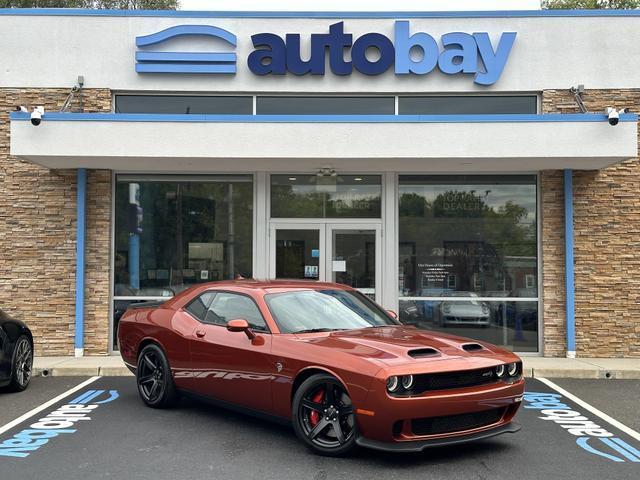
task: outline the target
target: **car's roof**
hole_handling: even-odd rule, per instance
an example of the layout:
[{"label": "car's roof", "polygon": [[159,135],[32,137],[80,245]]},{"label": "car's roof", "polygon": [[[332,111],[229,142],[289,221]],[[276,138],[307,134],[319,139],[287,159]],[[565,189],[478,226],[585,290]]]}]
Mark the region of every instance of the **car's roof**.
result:
[{"label": "car's roof", "polygon": [[225,290],[261,296],[271,293],[280,293],[298,290],[324,289],[345,290],[353,290],[350,286],[340,284],[307,280],[270,280],[248,279],[243,279],[239,280],[227,280],[197,284],[185,290],[164,302],[162,306],[169,307],[182,307],[189,301],[196,296],[208,290]]}]

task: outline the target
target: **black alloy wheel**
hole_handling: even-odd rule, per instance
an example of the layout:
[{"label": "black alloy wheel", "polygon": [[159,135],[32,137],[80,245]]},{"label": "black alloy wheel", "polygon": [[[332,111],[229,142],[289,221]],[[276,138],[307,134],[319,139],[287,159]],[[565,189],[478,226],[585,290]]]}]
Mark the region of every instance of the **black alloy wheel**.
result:
[{"label": "black alloy wheel", "polygon": [[324,455],[333,456],[343,455],[351,450],[355,445],[357,434],[357,427],[354,410],[351,401],[345,388],[335,377],[327,374],[316,374],[304,381],[297,390],[293,400],[292,413],[293,426],[298,437],[310,448],[316,452]]},{"label": "black alloy wheel", "polygon": [[26,389],[30,382],[32,376],[33,356],[33,350],[31,342],[27,336],[23,335],[18,338],[14,348],[12,363],[12,376],[11,381],[8,387],[8,391],[20,392]]},{"label": "black alloy wheel", "polygon": [[143,348],[139,355],[136,375],[139,394],[146,405],[153,408],[165,408],[171,406],[175,402],[176,396],[176,391],[168,362],[164,353],[161,348],[154,344],[149,344]]}]

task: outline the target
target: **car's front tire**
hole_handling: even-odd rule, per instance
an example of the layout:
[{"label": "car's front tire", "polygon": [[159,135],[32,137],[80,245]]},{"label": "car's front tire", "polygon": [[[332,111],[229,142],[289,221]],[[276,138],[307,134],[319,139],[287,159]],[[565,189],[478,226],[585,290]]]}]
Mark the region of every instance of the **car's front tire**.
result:
[{"label": "car's front tire", "polygon": [[296,391],[292,405],[292,420],[295,433],[302,440],[305,445],[317,453],[329,456],[337,456],[346,454],[356,446],[357,426],[354,409],[345,387],[334,377],[328,374],[316,374],[305,380]]},{"label": "car's front tire", "polygon": [[138,389],[141,398],[146,405],[153,408],[166,408],[171,406],[175,403],[177,396],[169,364],[165,354],[160,347],[154,344],[149,344],[142,349],[138,358],[136,377]]},{"label": "car's front tire", "polygon": [[13,352],[11,370],[12,374],[10,382],[6,387],[6,391],[13,392],[20,392],[25,390],[28,386],[32,377],[33,357],[33,350],[31,342],[26,335],[21,335],[17,340]]}]

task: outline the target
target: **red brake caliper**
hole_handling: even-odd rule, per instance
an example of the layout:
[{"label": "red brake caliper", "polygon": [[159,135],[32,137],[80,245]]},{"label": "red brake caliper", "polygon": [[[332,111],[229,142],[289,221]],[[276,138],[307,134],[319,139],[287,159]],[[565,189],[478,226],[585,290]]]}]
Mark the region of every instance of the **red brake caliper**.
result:
[{"label": "red brake caliper", "polygon": [[[312,410],[309,415],[309,421],[312,426],[316,426],[320,419],[320,413],[316,410]],[[312,401],[318,403],[322,403],[324,396],[325,391],[321,389],[312,397]]]}]

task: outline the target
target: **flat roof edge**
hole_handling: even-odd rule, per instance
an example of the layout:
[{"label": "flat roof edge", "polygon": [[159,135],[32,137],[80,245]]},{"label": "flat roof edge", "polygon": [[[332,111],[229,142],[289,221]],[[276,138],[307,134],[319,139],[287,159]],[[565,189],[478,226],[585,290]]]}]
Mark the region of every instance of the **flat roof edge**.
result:
[{"label": "flat roof edge", "polygon": [[129,10],[54,8],[1,8],[0,16],[87,16],[110,17],[166,17],[189,18],[292,18],[363,19],[424,18],[517,18],[540,17],[640,17],[640,10],[617,10],[613,9],[591,10],[507,10],[485,11],[342,11],[212,11],[160,10]]},{"label": "flat roof edge", "polygon": [[[535,123],[558,122],[605,122],[609,120],[606,114],[587,113],[563,114],[499,114],[477,115],[217,115],[195,114],[139,114],[117,113],[73,113],[69,112],[59,113],[44,113],[42,121],[96,121],[119,122],[175,122],[248,123]],[[25,121],[30,120],[30,113],[12,112],[9,117],[13,121]],[[619,118],[620,122],[638,122],[638,114],[622,114]]]}]

